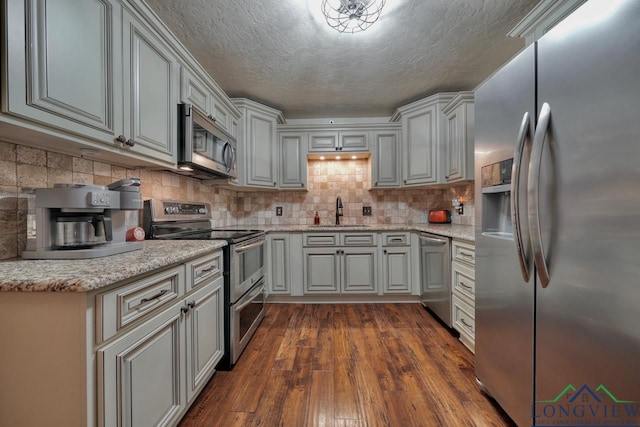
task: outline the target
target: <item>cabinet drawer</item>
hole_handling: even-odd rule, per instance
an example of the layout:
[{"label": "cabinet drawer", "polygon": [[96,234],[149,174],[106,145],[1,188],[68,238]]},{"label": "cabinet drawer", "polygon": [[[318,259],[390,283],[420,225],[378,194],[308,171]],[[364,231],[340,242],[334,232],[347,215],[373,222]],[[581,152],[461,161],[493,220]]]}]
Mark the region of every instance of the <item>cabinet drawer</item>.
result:
[{"label": "cabinet drawer", "polygon": [[475,245],[472,243],[464,242],[456,240],[453,240],[452,245],[452,258],[454,261],[458,261],[472,265],[475,265]]},{"label": "cabinet drawer", "polygon": [[197,259],[186,264],[186,293],[222,275],[223,265],[223,255],[222,251],[217,251],[217,252]]},{"label": "cabinet drawer", "polygon": [[377,244],[376,233],[360,233],[342,232],[341,235],[341,245],[346,246],[374,246]]},{"label": "cabinet drawer", "polygon": [[108,339],[117,334],[120,330],[170,302],[176,301],[184,292],[185,271],[183,266],[179,266],[104,293],[97,295],[96,300],[96,339],[98,343]]},{"label": "cabinet drawer", "polygon": [[406,246],[410,245],[410,233],[403,233],[392,232],[388,233],[382,233],[382,246]]},{"label": "cabinet drawer", "polygon": [[304,234],[304,246],[338,246],[339,242],[338,234],[336,233],[327,234],[323,233],[322,234],[316,233],[311,234]]},{"label": "cabinet drawer", "polygon": [[452,300],[453,311],[452,315],[454,328],[460,332],[460,339],[473,353],[475,346],[475,309],[459,298],[454,293]]},{"label": "cabinet drawer", "polygon": [[452,263],[452,278],[453,290],[458,292],[473,300],[475,299],[475,278],[474,270],[464,265],[457,262]]}]

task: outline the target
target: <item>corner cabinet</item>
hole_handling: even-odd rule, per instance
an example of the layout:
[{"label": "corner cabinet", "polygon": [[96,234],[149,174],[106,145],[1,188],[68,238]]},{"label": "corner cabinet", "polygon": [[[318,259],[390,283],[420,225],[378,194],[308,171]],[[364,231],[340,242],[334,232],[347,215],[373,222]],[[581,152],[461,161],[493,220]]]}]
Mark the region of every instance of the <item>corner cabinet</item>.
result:
[{"label": "corner cabinet", "polygon": [[78,3],[70,0],[51,2],[28,0],[24,2],[7,2],[3,25],[8,48],[3,59],[7,71],[3,83],[2,112],[17,119],[19,126],[25,120],[44,125],[39,131],[78,137],[90,148],[102,148],[125,155],[141,156],[166,165],[175,165],[177,139],[175,106],[177,102],[179,80],[177,58],[157,33],[134,11],[116,1],[104,0]]},{"label": "corner cabinet", "polygon": [[241,112],[242,116],[238,132],[238,145],[237,149],[238,159],[238,174],[237,185],[277,189],[278,183],[278,157],[277,124],[284,121],[282,114],[277,110],[271,108],[245,98],[236,98],[231,100]]},{"label": "corner cabinet", "polygon": [[445,134],[446,148],[445,175],[444,177],[447,183],[474,179],[474,96],[473,92],[460,92],[446,105],[443,107],[442,111],[445,116],[446,121]]},{"label": "corner cabinet", "polygon": [[445,150],[444,141],[444,116],[441,109],[454,97],[455,93],[440,93],[401,107],[392,115],[391,121],[401,121],[402,127],[403,186],[407,186],[443,183],[443,175],[440,170],[444,157]]}]

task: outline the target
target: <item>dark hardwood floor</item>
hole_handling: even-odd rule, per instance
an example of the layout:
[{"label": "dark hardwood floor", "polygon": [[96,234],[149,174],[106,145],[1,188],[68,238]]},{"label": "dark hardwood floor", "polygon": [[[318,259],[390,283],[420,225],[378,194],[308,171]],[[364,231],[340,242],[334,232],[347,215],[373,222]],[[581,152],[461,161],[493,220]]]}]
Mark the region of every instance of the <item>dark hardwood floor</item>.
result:
[{"label": "dark hardwood floor", "polygon": [[419,304],[352,304],[324,305],[269,304],[265,319],[232,372],[217,372],[182,420],[180,426],[341,426],[513,426],[508,416],[479,390],[475,382],[473,355]]}]

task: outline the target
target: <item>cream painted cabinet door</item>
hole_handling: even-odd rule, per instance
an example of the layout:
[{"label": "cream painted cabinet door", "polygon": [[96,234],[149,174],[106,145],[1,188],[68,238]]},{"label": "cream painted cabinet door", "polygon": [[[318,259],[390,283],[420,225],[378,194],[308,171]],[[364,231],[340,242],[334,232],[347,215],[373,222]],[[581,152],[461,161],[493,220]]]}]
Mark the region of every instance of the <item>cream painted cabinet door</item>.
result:
[{"label": "cream painted cabinet door", "polygon": [[174,54],[156,34],[133,14],[125,11],[123,15],[124,127],[124,136],[132,145],[131,150],[172,164],[176,163],[177,145],[177,104],[179,88],[179,64]]},{"label": "cream painted cabinet door", "polygon": [[403,169],[404,177],[403,184],[408,185],[437,183],[438,179],[437,170],[437,153],[438,155],[437,138],[437,106],[433,105],[425,109],[403,115],[402,120],[404,155],[404,162]]},{"label": "cream painted cabinet door", "polygon": [[400,133],[397,131],[373,131],[372,168],[372,188],[400,187],[402,178],[401,173],[401,160]]},{"label": "cream painted cabinet door", "polygon": [[409,247],[387,247],[383,249],[382,263],[383,279],[383,293],[411,293],[411,277],[410,260],[411,252]]},{"label": "cream painted cabinet door", "polygon": [[289,241],[289,235],[285,234],[272,234],[267,236],[268,247],[267,250],[267,258],[269,274],[269,293],[276,294],[289,294],[291,291],[291,271]]},{"label": "cream painted cabinet door", "polygon": [[39,0],[9,1],[3,5],[8,16],[3,18],[7,27],[6,62],[7,84],[3,102],[3,111],[73,133],[111,144],[115,142],[115,137],[122,127],[121,104],[121,34],[119,17],[120,9],[118,2],[106,0],[90,0],[86,1],[66,0],[51,1]]},{"label": "cream painted cabinet door", "polygon": [[308,294],[317,293],[332,293],[336,294],[340,293],[340,250],[332,248],[314,248],[303,250],[304,260],[304,281],[305,287],[304,292]]},{"label": "cream painted cabinet door", "polygon": [[185,66],[181,66],[181,102],[190,104],[200,110],[205,115],[210,115],[212,110],[213,100],[213,96],[204,82],[197,77],[190,69]]},{"label": "cream painted cabinet door", "polygon": [[224,278],[220,276],[187,298],[186,331],[186,356],[187,402],[191,401],[208,381],[216,366],[224,354],[223,286]]},{"label": "cream painted cabinet door", "polygon": [[447,182],[451,182],[474,179],[474,115],[473,92],[461,92],[455,97],[443,109],[446,121],[445,130],[446,151],[445,174],[445,178]]},{"label": "cream painted cabinet door", "polygon": [[377,260],[378,250],[374,247],[369,247],[365,248],[345,248],[341,250],[342,278],[342,293],[377,293],[378,289],[377,284]]},{"label": "cream painted cabinet door", "polygon": [[175,425],[185,404],[185,391],[182,385],[182,372],[181,351],[183,347],[183,316],[179,306],[174,306],[103,348],[97,352],[98,425],[110,426],[137,427]]},{"label": "cream painted cabinet door", "polygon": [[277,166],[276,120],[268,115],[255,111],[247,110],[248,116],[245,121],[247,125],[245,136],[247,162],[245,164],[247,171],[247,184],[264,187],[270,187],[275,188],[277,185],[277,178],[276,174]]},{"label": "cream painted cabinet door", "polygon": [[307,180],[307,163],[305,147],[306,145],[306,134],[301,132],[292,133],[286,132],[279,135],[280,166],[279,169],[279,188],[289,188],[302,189],[306,188]]}]

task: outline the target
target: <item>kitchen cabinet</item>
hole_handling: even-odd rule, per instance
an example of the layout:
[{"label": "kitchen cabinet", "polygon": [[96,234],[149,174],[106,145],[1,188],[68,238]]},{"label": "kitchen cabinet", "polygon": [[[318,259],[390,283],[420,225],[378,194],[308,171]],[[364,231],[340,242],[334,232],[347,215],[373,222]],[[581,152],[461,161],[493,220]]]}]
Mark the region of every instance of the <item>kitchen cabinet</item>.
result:
[{"label": "kitchen cabinet", "polygon": [[309,131],[309,138],[308,153],[321,153],[341,151],[350,152],[369,152],[369,133],[367,130],[357,129],[350,130],[346,129],[344,130],[319,130]]},{"label": "kitchen cabinet", "polygon": [[445,179],[447,183],[474,179],[474,106],[473,101],[474,97],[473,92],[460,92],[446,105],[444,106],[442,110],[446,120],[445,135],[446,146]]},{"label": "kitchen cabinet", "polygon": [[184,103],[190,104],[200,110],[204,115],[213,117],[212,115],[213,95],[204,82],[195,75],[188,67],[182,66],[181,69],[181,101]]},{"label": "kitchen cabinet", "polygon": [[266,254],[267,264],[267,288],[269,294],[290,294],[291,290],[291,273],[292,267],[290,264],[291,254],[290,256],[289,234],[269,234],[267,237],[267,250]]},{"label": "kitchen cabinet", "polygon": [[311,294],[318,293],[325,294],[357,294],[361,293],[374,294],[378,292],[377,278],[378,254],[376,233],[343,232],[345,233],[310,233],[304,234],[303,262],[304,280],[304,294]]},{"label": "kitchen cabinet", "polygon": [[216,250],[211,253],[169,268],[162,268],[143,277],[134,277],[124,282],[85,292],[3,292],[0,299],[0,315],[5,325],[10,325],[15,331],[4,330],[3,338],[12,337],[12,350],[2,352],[7,369],[0,369],[0,376],[18,398],[0,413],[0,425],[14,425],[115,426],[176,425],[213,374],[224,353],[223,305],[224,291],[222,270],[209,267],[222,264],[222,251]]},{"label": "kitchen cabinet", "polygon": [[443,178],[441,171],[445,153],[444,140],[445,121],[441,108],[453,98],[455,93],[440,93],[401,107],[392,115],[391,121],[401,121],[402,127],[403,186],[407,186],[443,183]]},{"label": "kitchen cabinet", "polygon": [[408,294],[412,293],[411,270],[411,250],[410,233],[406,232],[386,232],[381,234],[382,244],[381,253],[382,275],[382,293],[387,294],[395,293]]},{"label": "kitchen cabinet", "polygon": [[475,352],[475,245],[471,242],[453,239],[452,244],[452,327],[460,333],[460,340],[470,351]]},{"label": "kitchen cabinet", "polygon": [[44,2],[30,0],[26,2],[8,2],[5,25],[8,49],[4,60],[7,65],[7,90],[3,95],[2,112],[20,119],[44,125],[42,131],[68,134],[79,137],[88,147],[116,151],[168,165],[175,165],[177,139],[175,106],[178,98],[178,63],[175,55],[159,34],[150,27],[135,11],[116,1],[100,0],[78,4],[74,1]]},{"label": "kitchen cabinet", "polygon": [[372,131],[372,138],[373,144],[372,151],[371,169],[372,181],[372,188],[393,188],[400,187],[402,182],[401,148],[400,131],[390,130],[388,131]]},{"label": "kitchen cabinet", "polygon": [[279,168],[278,187],[282,189],[306,189],[307,183],[306,134],[302,132],[281,132],[278,134],[279,144]]},{"label": "kitchen cabinet", "polygon": [[236,98],[232,100],[243,115],[239,126],[237,151],[238,172],[237,185],[277,189],[278,171],[278,155],[277,126],[278,122],[283,120],[282,114],[276,110],[245,98]]}]

